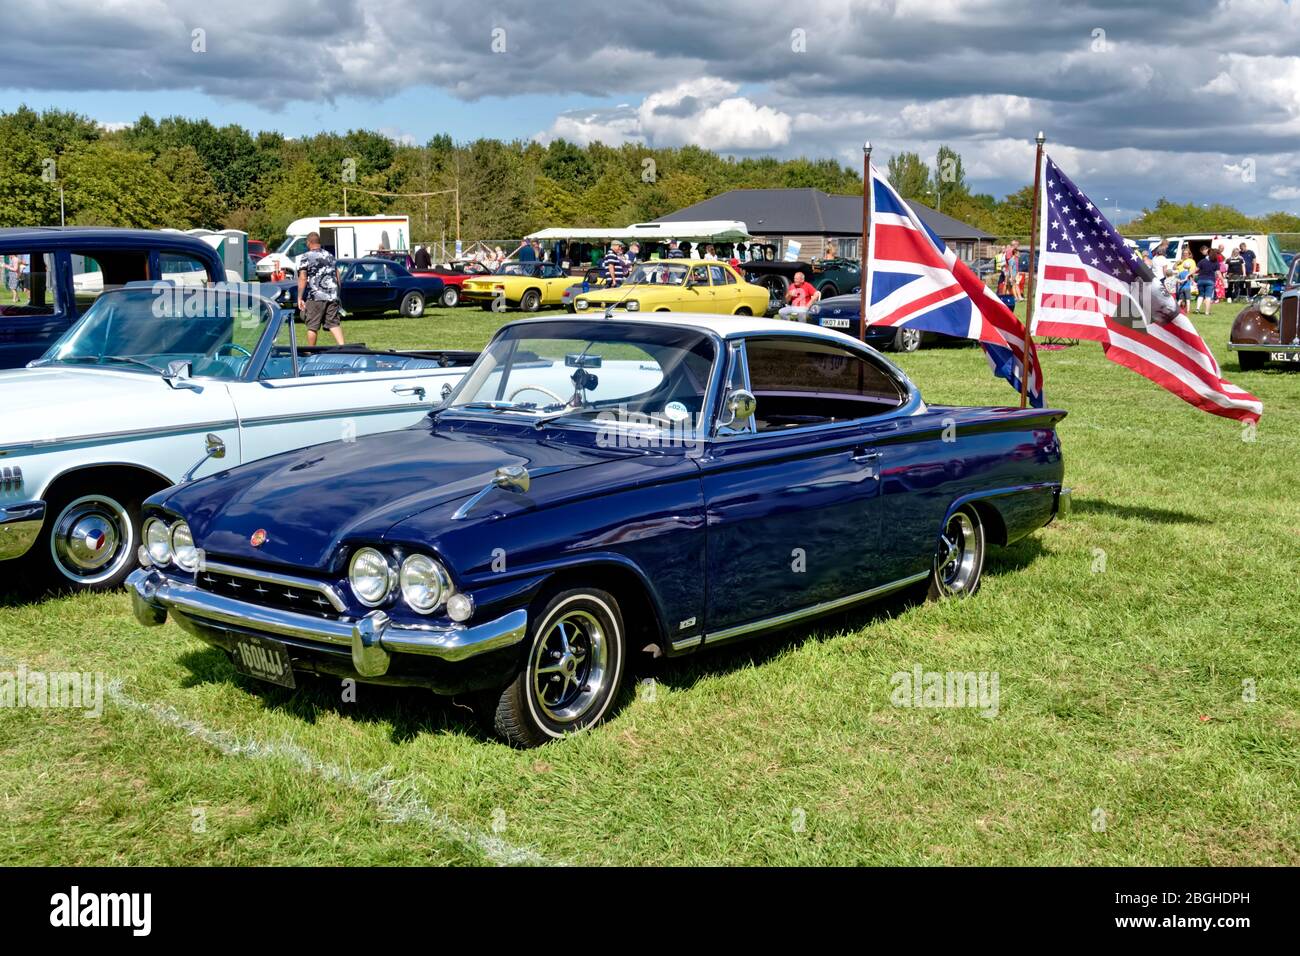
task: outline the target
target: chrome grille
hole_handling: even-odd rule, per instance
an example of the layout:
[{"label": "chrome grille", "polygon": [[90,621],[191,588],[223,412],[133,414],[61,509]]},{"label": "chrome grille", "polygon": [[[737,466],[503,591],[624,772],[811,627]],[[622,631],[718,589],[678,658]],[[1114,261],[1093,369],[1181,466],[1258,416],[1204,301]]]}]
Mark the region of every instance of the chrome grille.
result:
[{"label": "chrome grille", "polygon": [[1279,325],[1279,338],[1281,344],[1291,344],[1295,342],[1300,331],[1300,298],[1294,295],[1283,300]]},{"label": "chrome grille", "polygon": [[298,577],[207,562],[196,575],[196,585],[203,590],[260,606],[328,619],[337,619],[345,607],[335,588],[326,583]]},{"label": "chrome grille", "polygon": [[22,491],[24,482],[22,470],[17,466],[0,466],[0,493],[14,493]]}]

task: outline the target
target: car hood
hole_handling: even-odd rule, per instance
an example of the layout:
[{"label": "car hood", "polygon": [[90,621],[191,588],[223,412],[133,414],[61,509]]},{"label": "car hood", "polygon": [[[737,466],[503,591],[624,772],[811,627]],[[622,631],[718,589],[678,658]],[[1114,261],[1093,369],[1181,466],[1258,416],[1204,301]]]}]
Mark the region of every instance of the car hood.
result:
[{"label": "car hood", "polygon": [[[159,375],[118,369],[65,366],[48,366],[1,371],[0,378],[0,446],[116,433],[145,429],[161,431],[193,424],[193,410],[189,403],[170,400],[174,392]],[[229,400],[224,384],[203,382],[203,388],[217,390]],[[233,419],[233,407],[228,414]]]},{"label": "car hood", "polygon": [[[274,456],[170,490],[151,500],[189,521],[197,545],[215,557],[326,570],[343,540],[379,541],[393,525],[425,511],[458,502],[483,488],[502,465],[524,465],[534,478],[628,456],[629,452],[538,440],[530,427],[464,430],[426,422],[408,429],[368,436],[349,442],[332,442]],[[251,544],[254,531],[265,532],[261,546]]]},{"label": "car hood", "polygon": [[850,314],[857,315],[860,310],[860,296],[853,294],[845,294],[820,299],[819,304],[823,313],[836,314]]}]

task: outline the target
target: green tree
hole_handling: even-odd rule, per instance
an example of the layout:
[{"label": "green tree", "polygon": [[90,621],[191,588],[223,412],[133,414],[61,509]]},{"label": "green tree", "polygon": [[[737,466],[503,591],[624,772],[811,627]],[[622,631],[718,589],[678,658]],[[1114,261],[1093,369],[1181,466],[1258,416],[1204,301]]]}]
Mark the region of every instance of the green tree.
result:
[{"label": "green tree", "polygon": [[538,175],[534,181],[529,207],[529,217],[526,230],[530,232],[543,228],[554,226],[571,226],[577,221],[579,214],[579,205],[577,199],[567,190],[547,176]]},{"label": "green tree", "polygon": [[132,150],[113,142],[101,140],[75,149],[63,161],[69,224],[156,228],[184,222],[179,187],[168,179],[147,154]]},{"label": "green tree", "polygon": [[930,171],[916,152],[903,152],[890,157],[887,166],[888,180],[895,190],[905,199],[916,199],[923,202],[928,198]]},{"label": "green tree", "polygon": [[225,205],[215,183],[192,146],[166,149],[155,161],[158,171],[177,191],[177,199],[181,221],[173,224],[181,228],[203,227],[208,228],[218,228],[225,216]]}]

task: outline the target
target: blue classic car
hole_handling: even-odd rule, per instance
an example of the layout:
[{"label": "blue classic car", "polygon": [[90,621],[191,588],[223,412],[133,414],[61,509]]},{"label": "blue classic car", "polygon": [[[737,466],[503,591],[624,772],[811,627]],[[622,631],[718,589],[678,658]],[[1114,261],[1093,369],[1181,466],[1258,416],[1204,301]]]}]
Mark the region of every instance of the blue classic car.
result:
[{"label": "blue classic car", "polygon": [[136,618],[158,625],[170,615],[193,635],[230,652],[239,671],[292,687],[298,670],[471,695],[501,736],[516,745],[536,745],[601,721],[617,698],[630,654],[651,649],[673,657],[784,626],[914,586],[936,597],[970,595],[980,583],[987,543],[1006,544],[1041,528],[1068,506],[1055,410],[928,406],[903,373],[872,349],[834,331],[776,320],[674,316],[534,319],[504,325],[455,390],[416,427],[272,457],[162,492],[146,502],[144,565],[127,579]]},{"label": "blue classic car", "polygon": [[[807,319],[808,323],[842,331],[850,335],[857,336],[860,313],[860,296],[856,294],[834,296],[820,300],[808,308]],[[866,342],[875,348],[905,353],[915,351],[928,339],[943,338],[935,333],[925,333],[918,329],[905,326],[867,326],[866,331]]]},{"label": "blue classic car", "polygon": [[29,227],[0,229],[0,369],[20,367],[39,357],[106,291],[137,281],[164,279],[187,285],[241,278],[237,275],[227,276],[221,256],[205,241],[183,233],[99,227]]}]

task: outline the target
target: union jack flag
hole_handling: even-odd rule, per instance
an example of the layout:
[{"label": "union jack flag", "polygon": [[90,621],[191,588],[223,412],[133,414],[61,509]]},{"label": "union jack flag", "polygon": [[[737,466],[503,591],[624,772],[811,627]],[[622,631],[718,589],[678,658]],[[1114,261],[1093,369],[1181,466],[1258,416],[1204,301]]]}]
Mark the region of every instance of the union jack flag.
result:
[{"label": "union jack flag", "polygon": [[[867,325],[902,326],[980,341],[994,374],[1007,380],[1019,393],[1026,346],[1024,326],[991,289],[932,232],[873,165],[871,169],[869,250],[866,281],[870,299],[867,311]],[[1028,398],[1033,407],[1043,407],[1042,370],[1031,342]]]}]

